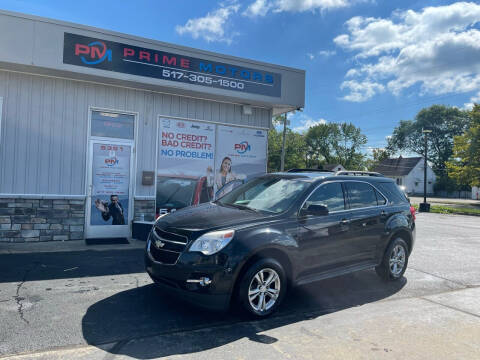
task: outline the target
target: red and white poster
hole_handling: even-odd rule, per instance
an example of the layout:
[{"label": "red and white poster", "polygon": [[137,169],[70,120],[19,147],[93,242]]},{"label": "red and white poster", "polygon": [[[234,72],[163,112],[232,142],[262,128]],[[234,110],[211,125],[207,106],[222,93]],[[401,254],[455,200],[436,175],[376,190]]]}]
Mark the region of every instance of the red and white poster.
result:
[{"label": "red and white poster", "polygon": [[213,124],[161,118],[158,137],[159,145],[158,154],[157,177],[156,211],[160,214],[188,206],[206,202],[213,200],[213,182],[215,147],[215,138],[216,126]]}]

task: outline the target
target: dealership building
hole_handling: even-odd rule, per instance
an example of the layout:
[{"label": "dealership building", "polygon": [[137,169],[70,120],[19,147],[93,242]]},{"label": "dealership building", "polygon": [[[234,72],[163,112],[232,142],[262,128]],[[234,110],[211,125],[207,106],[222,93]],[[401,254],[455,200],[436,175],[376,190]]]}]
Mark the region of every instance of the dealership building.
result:
[{"label": "dealership building", "polygon": [[273,116],[304,107],[305,71],[189,48],[81,25],[0,10],[0,242],[71,240],[91,238],[130,237],[135,226],[151,223],[159,214],[212,200],[235,186],[266,171],[267,134]]}]

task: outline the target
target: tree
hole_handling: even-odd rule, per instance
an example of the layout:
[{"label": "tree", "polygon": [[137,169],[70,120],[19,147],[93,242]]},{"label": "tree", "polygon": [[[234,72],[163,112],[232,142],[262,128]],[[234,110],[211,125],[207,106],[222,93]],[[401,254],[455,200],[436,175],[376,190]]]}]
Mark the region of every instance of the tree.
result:
[{"label": "tree", "polygon": [[356,127],[352,124],[343,123],[339,124],[340,140],[335,146],[338,162],[343,165],[346,169],[353,170],[363,170],[365,155],[360,150],[367,142],[367,137],[361,133],[361,129]]},{"label": "tree", "polygon": [[468,127],[470,121],[467,112],[453,107],[449,107],[442,105],[435,105],[421,110],[416,116],[414,120],[401,120],[399,126],[395,128],[392,136],[388,142],[387,150],[391,152],[404,151],[409,151],[424,156],[424,138],[423,129],[429,129],[433,131],[428,136],[428,159],[433,165],[433,169],[438,176],[445,176],[446,162],[451,156],[453,152],[453,145],[454,137],[463,134]]},{"label": "tree", "polygon": [[366,166],[369,171],[373,171],[378,165],[379,163],[388,158],[392,155],[391,154],[387,149],[379,148],[373,148],[372,151],[371,158],[366,161]]},{"label": "tree", "polygon": [[360,129],[351,124],[344,123],[340,124],[334,123],[320,124],[310,127],[305,136],[305,143],[307,151],[307,166],[318,166],[322,164],[338,163],[342,164],[345,168],[352,170],[363,169],[365,156],[361,152],[361,147],[367,143],[367,137],[362,134]]},{"label": "tree", "polygon": [[475,104],[473,108],[468,114],[471,120],[471,124],[464,134],[459,136],[455,136],[454,141],[452,159],[447,163],[448,175],[459,183],[461,184],[473,186],[480,186],[480,104]]},{"label": "tree", "polygon": [[[285,158],[285,169],[296,168],[305,168],[305,154],[306,152],[304,139],[302,135],[294,132],[290,129],[287,129],[286,135]],[[268,138],[268,172],[280,171],[283,131],[279,131],[274,128],[269,131]]]},{"label": "tree", "polygon": [[336,144],[340,141],[340,133],[338,124],[334,123],[328,123],[326,124],[319,124],[309,128],[305,136],[305,140],[307,160],[307,166],[309,167],[318,166],[323,163],[331,163],[337,161],[335,152],[336,148]]}]

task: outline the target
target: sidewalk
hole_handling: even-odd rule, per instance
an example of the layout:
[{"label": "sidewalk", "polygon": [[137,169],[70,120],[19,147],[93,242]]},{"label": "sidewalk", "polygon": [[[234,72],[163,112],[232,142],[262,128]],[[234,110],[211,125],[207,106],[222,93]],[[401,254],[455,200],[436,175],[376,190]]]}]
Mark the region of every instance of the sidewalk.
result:
[{"label": "sidewalk", "polygon": [[0,254],[36,253],[79,251],[93,250],[94,251],[123,250],[128,250],[144,248],[147,245],[145,241],[134,239],[128,239],[129,244],[117,244],[95,245],[87,245],[84,240],[58,241],[38,242],[14,243],[4,243],[0,242]]},{"label": "sidewalk", "polygon": [[[439,204],[458,205],[470,207],[475,207],[480,208],[480,200],[467,199],[445,198],[427,197],[427,202],[433,204]],[[423,197],[415,196],[411,196],[413,197],[409,197],[412,204],[418,204],[423,202]]]}]

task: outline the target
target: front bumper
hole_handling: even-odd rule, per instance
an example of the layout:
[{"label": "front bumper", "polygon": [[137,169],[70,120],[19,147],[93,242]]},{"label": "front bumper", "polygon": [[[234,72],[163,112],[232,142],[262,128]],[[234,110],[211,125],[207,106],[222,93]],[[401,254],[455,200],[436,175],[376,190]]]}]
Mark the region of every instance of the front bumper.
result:
[{"label": "front bumper", "polygon": [[[164,264],[154,260],[149,250],[149,246],[153,246],[148,238],[145,256],[145,267],[147,272],[155,283],[166,292],[195,305],[212,310],[224,311],[229,308],[232,286],[234,282],[232,268],[229,263],[226,255],[221,253],[210,256],[206,256],[200,253],[192,252],[185,252],[181,254],[175,264]],[[210,285],[203,286],[198,283],[190,283],[186,280],[197,280],[203,277],[208,277],[211,281]]]}]

